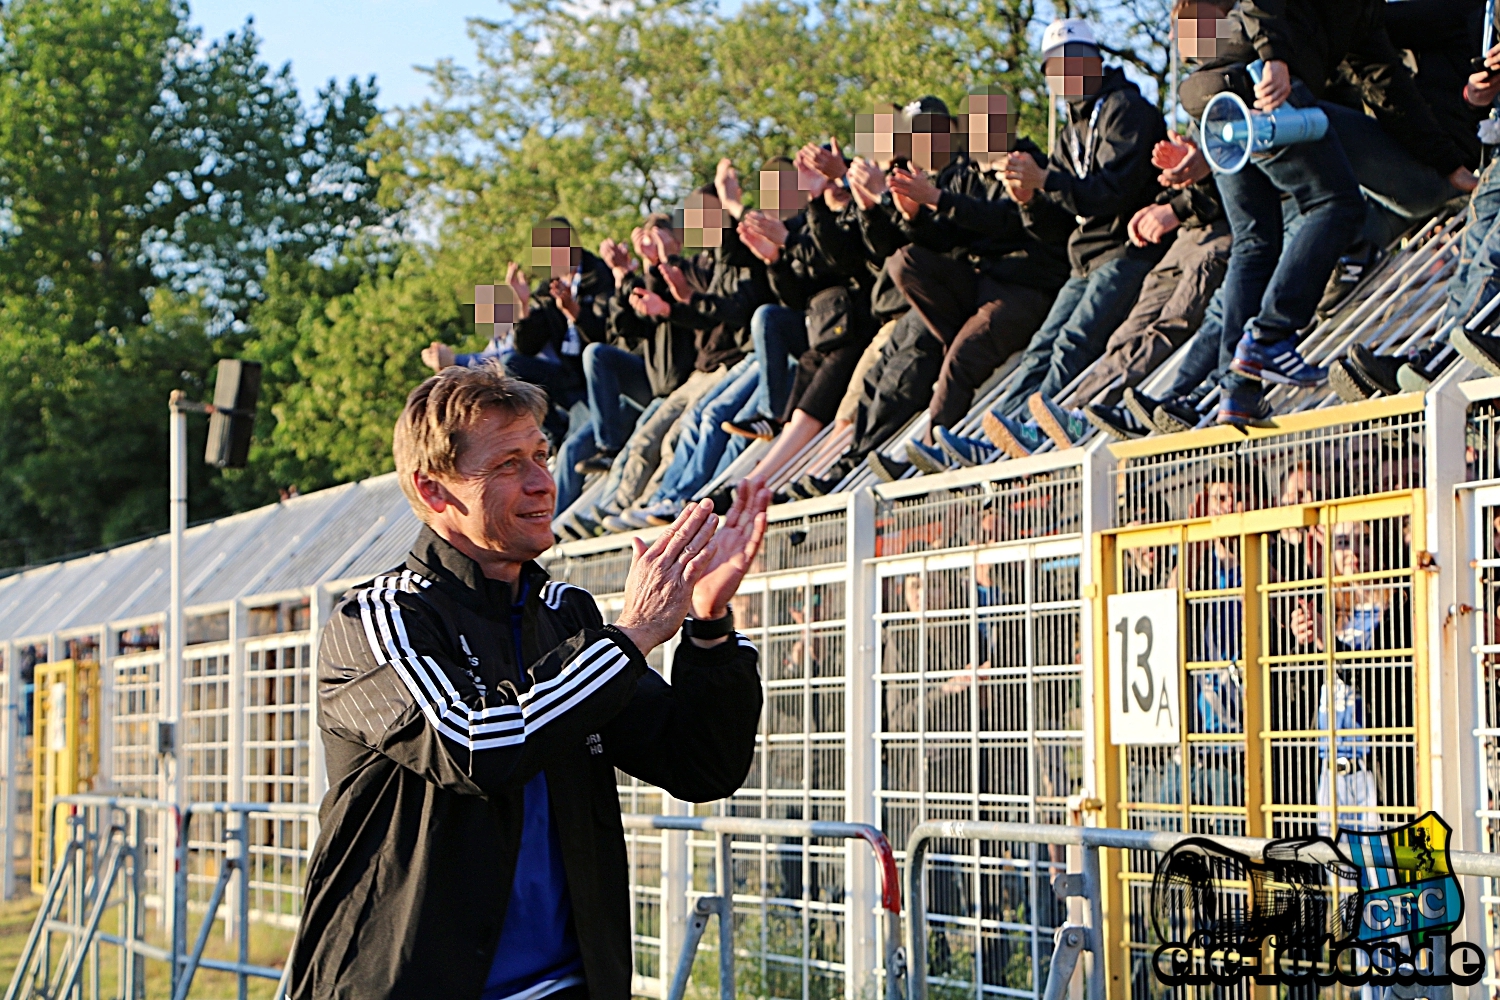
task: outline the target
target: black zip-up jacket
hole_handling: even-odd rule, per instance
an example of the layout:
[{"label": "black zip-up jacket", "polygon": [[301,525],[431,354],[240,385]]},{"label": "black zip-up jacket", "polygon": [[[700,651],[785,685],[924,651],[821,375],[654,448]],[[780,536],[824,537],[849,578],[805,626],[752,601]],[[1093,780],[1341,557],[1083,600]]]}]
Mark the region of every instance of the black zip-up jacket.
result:
[{"label": "black zip-up jacket", "polygon": [[868,305],[869,291],[874,282],[874,275],[866,265],[863,246],[857,229],[852,231],[840,225],[840,216],[820,197],[811,201],[804,211],[785,221],[788,231],[787,240],[776,262],[765,267],[771,292],[777,302],[790,309],[803,311],[812,297],[825,289],[841,285],[846,286],[855,302]]},{"label": "black zip-up jacket", "polygon": [[735,365],[753,350],[749,327],[754,310],[772,299],[763,263],[742,244],[733,226],[724,229],[720,246],[711,251],[704,251],[678,263],[693,290],[689,303],[680,303],[668,293],[672,324],[694,331],[697,354],[695,366],[699,371],[712,371],[722,365]]},{"label": "black zip-up jacket", "polygon": [[[655,319],[638,315],[630,301],[630,292],[637,287],[653,291],[669,303],[673,301],[670,289],[655,266],[651,264],[644,275],[633,274],[617,287],[609,303],[609,339],[612,344],[639,354],[645,360],[648,379],[655,397],[665,397],[682,385],[693,371],[697,357],[694,330],[674,324],[670,318]],[[673,257],[672,262],[682,266],[683,260]]]},{"label": "black zip-up jacket", "polygon": [[[1166,125],[1159,110],[1149,103],[1118,67],[1106,67],[1100,91],[1093,99],[1068,102],[1069,121],[1060,129],[1041,197],[1034,195],[1021,211],[1031,227],[1045,231],[1042,213],[1052,213],[1055,226],[1058,207],[1079,221],[1068,242],[1073,276],[1085,277],[1102,263],[1124,256],[1158,263],[1171,241],[1136,248],[1128,239],[1128,223],[1137,210],[1152,203],[1158,191],[1158,169],[1151,164],[1151,153],[1156,142],[1166,139]],[[1075,158],[1073,148],[1076,141],[1080,156]],[[1099,106],[1097,119],[1093,118],[1096,102]]]},{"label": "black zip-up jacket", "polygon": [[521,648],[527,667],[514,662],[510,587],[484,578],[477,565],[429,529],[423,529],[405,564],[344,595],[322,635],[319,658],[319,723],[326,747],[330,788],[320,810],[321,831],[310,863],[303,915],[294,949],[290,996],[304,1000],[474,1000],[480,996],[499,941],[520,846],[526,781],[545,770],[589,996],[595,1000],[629,1000],[632,968],[627,860],[619,811],[615,767],[693,802],[722,798],[738,788],[750,768],[761,705],[757,650],[743,635],[708,650],[683,642],[676,655],[671,686],[652,670],[628,638],[603,621],[592,596],[528,563],[522,572]]},{"label": "black zip-up jacket", "polygon": [[[1285,61],[1293,75],[1302,80],[1314,95],[1369,110],[1409,153],[1446,176],[1463,163],[1463,153],[1439,123],[1417,89],[1411,75],[1387,33],[1385,21],[1388,0],[1241,0],[1237,12],[1252,46],[1260,59]],[[1461,0],[1444,0],[1456,6]]]},{"label": "black zip-up jacket", "polygon": [[1478,124],[1488,115],[1488,108],[1475,108],[1464,99],[1463,92],[1472,71],[1469,60],[1481,52],[1484,0],[1405,0],[1388,4],[1384,13],[1387,33],[1396,50],[1407,50],[1416,65],[1414,84],[1439,124],[1457,146],[1467,167],[1478,168],[1482,148],[1477,135]]},{"label": "black zip-up jacket", "polygon": [[[551,346],[565,365],[574,371],[580,380],[583,376],[581,354],[567,355],[562,352],[567,335],[568,318],[553,300],[545,282],[532,295],[528,316],[515,323],[513,336],[516,350],[523,355],[536,355]],[[614,292],[614,279],[610,269],[602,260],[586,251],[581,254],[579,287],[576,299],[582,310],[575,324],[583,345],[606,342],[607,337],[608,304]]]},{"label": "black zip-up jacket", "polygon": [[[901,221],[915,244],[965,260],[997,281],[1050,292],[1059,289],[1069,276],[1068,242],[1076,222],[1063,212],[1024,215],[1006,193],[998,171],[987,171],[965,156],[963,169],[949,176],[940,191],[936,211],[923,206],[914,219]],[[1029,139],[1019,139],[1016,151],[1029,153],[1041,165],[1047,165],[1047,155]]]}]

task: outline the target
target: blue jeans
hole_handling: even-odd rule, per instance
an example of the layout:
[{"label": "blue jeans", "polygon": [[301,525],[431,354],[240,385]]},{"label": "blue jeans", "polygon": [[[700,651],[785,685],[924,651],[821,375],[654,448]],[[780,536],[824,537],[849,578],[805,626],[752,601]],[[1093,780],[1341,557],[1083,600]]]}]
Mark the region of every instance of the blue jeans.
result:
[{"label": "blue jeans", "polygon": [[721,423],[742,418],[742,414],[755,405],[755,397],[761,384],[759,359],[753,354],[735,365],[721,382],[694,405],[681,419],[684,423],[669,466],[651,502],[687,500],[712,479],[733,442],[737,445],[732,452],[736,455],[748,445],[749,439],[723,432]]},{"label": "blue jeans", "polygon": [[1448,283],[1444,320],[1465,320],[1491,300],[1500,290],[1500,172],[1496,168],[1497,158],[1485,170],[1470,203],[1471,218],[1463,236],[1458,269]]},{"label": "blue jeans", "polygon": [[[596,343],[588,345],[583,352],[583,360],[589,408],[592,419],[592,435],[598,449],[613,454],[622,448],[644,407],[649,404],[654,395],[647,373],[646,363],[640,356],[616,347]],[[638,406],[630,406],[625,399],[633,400]]]},{"label": "blue jeans", "polygon": [[[1365,206],[1357,180],[1334,130],[1319,141],[1281,147],[1265,158],[1255,158],[1239,173],[1215,176],[1233,236],[1231,256],[1224,284],[1224,323],[1226,336],[1249,332],[1262,343],[1278,343],[1294,336],[1312,319],[1328,278],[1364,220]],[[1282,194],[1290,196],[1305,222],[1290,233],[1285,231]],[[1300,81],[1293,86],[1293,103],[1300,108],[1312,102]]]},{"label": "blue jeans", "polygon": [[1153,261],[1119,257],[1096,266],[1086,277],[1071,277],[1059,292],[1043,324],[1031,340],[1016,371],[1010,377],[1010,386],[993,408],[1004,415],[1027,419],[1027,399],[1035,392],[1052,399],[1085,368],[1103,354],[1109,338],[1133,308],[1145,278],[1154,265]]},{"label": "blue jeans", "polygon": [[752,317],[750,329],[755,353],[760,362],[760,382],[754,395],[755,411],[744,419],[751,419],[757,415],[781,419],[786,407],[793,383],[797,360],[808,348],[804,313],[778,305],[768,304],[758,308]]},{"label": "blue jeans", "polygon": [[[1188,346],[1188,352],[1167,393],[1167,399],[1186,399],[1195,406],[1216,387],[1228,372],[1240,335],[1238,331],[1228,332],[1224,322],[1224,288],[1221,284],[1211,299],[1202,322]],[[1295,200],[1287,198],[1282,203],[1284,229],[1288,237],[1294,236],[1306,220],[1297,213]]]},{"label": "blue jeans", "polygon": [[575,502],[581,493],[585,477],[575,470],[576,463],[593,456],[599,449],[593,430],[593,420],[584,407],[580,405],[574,408],[568,434],[558,449],[554,469],[554,477],[557,493],[554,517],[559,515]]},{"label": "blue jeans", "polygon": [[1364,227],[1364,236],[1383,248],[1413,222],[1433,215],[1448,201],[1460,193],[1445,177],[1407,152],[1376,119],[1359,111],[1329,102],[1319,102],[1344,151],[1359,185],[1372,204]]}]

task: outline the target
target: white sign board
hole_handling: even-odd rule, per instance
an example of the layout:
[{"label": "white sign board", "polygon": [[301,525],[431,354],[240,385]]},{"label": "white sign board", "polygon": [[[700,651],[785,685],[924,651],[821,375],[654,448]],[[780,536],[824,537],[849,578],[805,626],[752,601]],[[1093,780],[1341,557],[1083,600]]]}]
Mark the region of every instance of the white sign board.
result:
[{"label": "white sign board", "polygon": [[1167,745],[1180,743],[1181,726],[1179,693],[1178,618],[1178,591],[1169,589],[1108,596],[1108,685],[1112,743],[1118,745]]}]

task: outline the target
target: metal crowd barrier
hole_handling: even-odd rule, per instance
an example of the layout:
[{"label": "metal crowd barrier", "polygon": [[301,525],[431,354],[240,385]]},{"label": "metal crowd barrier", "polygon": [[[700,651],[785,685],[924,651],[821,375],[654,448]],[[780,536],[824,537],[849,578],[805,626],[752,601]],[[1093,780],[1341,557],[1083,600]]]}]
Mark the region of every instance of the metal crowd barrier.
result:
[{"label": "metal crowd barrier", "polygon": [[[1088,924],[1059,927],[1056,946],[1042,1000],[1064,1000],[1081,951],[1094,954],[1095,970],[1087,979],[1088,1000],[1105,1000],[1105,983],[1100,964],[1104,921],[1101,892],[1099,850],[1105,848],[1124,850],[1165,852],[1187,839],[1205,839],[1203,834],[1116,829],[1112,828],[970,821],[930,821],[916,826],[907,842],[906,892],[908,911],[906,926],[906,967],[909,982],[905,1000],[927,1000],[926,909],[925,859],[928,845],[935,838],[1079,846],[1083,849],[1083,868],[1079,884],[1070,879],[1055,888],[1061,895],[1086,897]],[[1500,854],[1451,851],[1448,856],[1454,873],[1467,876],[1500,877]],[[1209,840],[1254,859],[1261,859],[1268,839],[1208,835]],[[1328,863],[1336,859],[1326,845],[1315,844],[1298,852],[1303,860]]]},{"label": "metal crowd barrier", "polygon": [[[249,827],[250,815],[316,815],[316,805],[272,803],[197,803],[182,807],[160,800],[91,794],[57,797],[50,814],[46,851],[49,876],[41,907],[17,964],[4,1000],[38,997],[60,1000],[82,999],[85,967],[90,968],[97,997],[102,944],[119,949],[119,995],[132,999],[145,997],[145,959],[169,963],[172,1000],[185,1000],[199,968],[235,974],[238,1000],[246,1000],[250,976],[281,981],[284,970],[249,963],[249,903],[251,886]],[[188,949],[190,829],[194,815],[226,814],[225,853],[192,948]],[[146,815],[154,811],[171,824],[175,834],[172,894],[163,904],[169,949],[146,942],[145,877],[150,861]],[[203,952],[232,881],[237,879],[237,913],[234,921],[238,951],[234,962],[205,958]],[[113,906],[121,909],[117,934],[100,931],[103,914]],[[57,857],[58,811],[65,806],[68,836]],[[54,936],[63,937],[54,959]]]},{"label": "metal crowd barrier", "polygon": [[856,839],[868,842],[880,867],[881,907],[885,913],[885,1000],[902,1000],[899,983],[904,978],[903,955],[900,946],[901,893],[898,872],[891,846],[883,833],[869,824],[822,821],[777,820],[736,817],[622,815],[623,825],[630,830],[677,830],[716,834],[715,895],[700,896],[695,902],[667,1000],[683,1000],[701,938],[711,916],[719,917],[719,987],[721,1000],[735,1000],[733,930],[733,884],[731,862],[731,837],[736,836],[802,837]]}]

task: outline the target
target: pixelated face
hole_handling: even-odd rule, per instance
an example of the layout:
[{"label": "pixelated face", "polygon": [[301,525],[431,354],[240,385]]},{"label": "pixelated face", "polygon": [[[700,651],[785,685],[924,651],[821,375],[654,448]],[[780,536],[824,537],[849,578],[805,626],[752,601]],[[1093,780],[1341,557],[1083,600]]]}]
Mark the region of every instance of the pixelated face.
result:
[{"label": "pixelated face", "polygon": [[488,337],[498,332],[503,336],[515,322],[517,314],[517,304],[514,290],[506,283],[476,285],[474,290],[475,324],[478,331]]},{"label": "pixelated face", "polygon": [[868,107],[855,116],[855,155],[871,161],[885,169],[895,160],[910,160],[912,152],[912,138],[909,124],[903,112],[897,106],[886,104],[875,104]]},{"label": "pixelated face", "polygon": [[808,191],[800,185],[797,169],[789,166],[760,171],[759,209],[781,220],[786,220],[805,208],[809,200]]},{"label": "pixelated face", "polygon": [[547,224],[533,228],[531,265],[533,269],[544,271],[552,278],[568,278],[581,262],[581,250],[577,245],[573,232],[569,227],[555,224]]},{"label": "pixelated face", "polygon": [[1230,21],[1216,5],[1207,2],[1188,4],[1176,21],[1179,50],[1184,58],[1192,60],[1209,59],[1218,56],[1230,35]]},{"label": "pixelated face", "polygon": [[987,90],[967,95],[963,114],[968,141],[968,155],[983,167],[995,165],[1003,159],[1004,155],[1015,148],[1016,120],[1011,111],[1012,104],[1008,95],[994,90]]},{"label": "pixelated face", "polygon": [[695,191],[686,198],[683,208],[673,212],[677,222],[677,231],[682,234],[683,245],[689,249],[713,249],[722,245],[723,230],[730,221],[717,196]]},{"label": "pixelated face", "polygon": [[1098,93],[1102,84],[1103,72],[1103,62],[1098,50],[1088,45],[1070,43],[1064,46],[1063,54],[1045,59],[1044,70],[1051,94],[1069,99],[1091,97]]},{"label": "pixelated face", "polygon": [[952,120],[946,115],[923,113],[910,117],[911,163],[926,172],[933,173],[940,171],[952,161],[957,150]]}]

